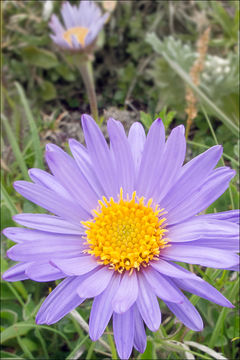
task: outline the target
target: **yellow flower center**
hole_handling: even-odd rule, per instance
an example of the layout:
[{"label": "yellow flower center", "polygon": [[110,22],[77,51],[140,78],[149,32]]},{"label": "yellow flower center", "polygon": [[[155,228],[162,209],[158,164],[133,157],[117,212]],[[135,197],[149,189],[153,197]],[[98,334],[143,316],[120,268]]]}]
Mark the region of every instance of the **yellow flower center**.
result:
[{"label": "yellow flower center", "polygon": [[168,241],[165,237],[166,230],[164,224],[166,219],[161,216],[164,209],[159,209],[157,204],[153,209],[152,204],[152,199],[149,200],[145,206],[144,202],[144,198],[136,198],[136,192],[133,192],[131,199],[123,200],[123,190],[121,188],[118,202],[115,202],[111,197],[109,201],[103,196],[103,201],[99,201],[100,206],[97,210],[93,210],[94,216],[93,220],[82,222],[86,229],[86,243],[88,247],[85,252],[95,256],[101,264],[108,265],[113,269],[121,272],[125,270],[130,270],[130,275],[134,268],[139,270],[141,266],[147,266],[150,260],[157,260],[161,249],[165,247]]},{"label": "yellow flower center", "polygon": [[69,44],[70,45],[72,46],[72,35],[74,35],[79,43],[83,46],[85,46],[85,39],[87,34],[88,34],[89,31],[90,30],[84,27],[75,27],[68,29],[65,33],[64,31],[63,37]]}]

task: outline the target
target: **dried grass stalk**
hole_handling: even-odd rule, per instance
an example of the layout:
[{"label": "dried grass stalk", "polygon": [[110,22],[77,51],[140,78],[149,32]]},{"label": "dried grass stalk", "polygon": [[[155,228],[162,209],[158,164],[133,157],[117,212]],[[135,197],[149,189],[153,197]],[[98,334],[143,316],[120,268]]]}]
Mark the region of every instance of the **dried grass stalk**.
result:
[{"label": "dried grass stalk", "polygon": [[[204,63],[208,47],[209,40],[210,36],[210,27],[208,27],[199,38],[197,44],[197,50],[198,56],[190,70],[190,76],[194,84],[198,87],[200,80],[200,75],[204,67]],[[187,118],[186,131],[186,139],[188,139],[188,135],[193,121],[197,114],[197,106],[196,108],[197,99],[192,89],[188,85],[186,88],[186,95],[185,97],[187,104],[185,111],[188,116]]]}]

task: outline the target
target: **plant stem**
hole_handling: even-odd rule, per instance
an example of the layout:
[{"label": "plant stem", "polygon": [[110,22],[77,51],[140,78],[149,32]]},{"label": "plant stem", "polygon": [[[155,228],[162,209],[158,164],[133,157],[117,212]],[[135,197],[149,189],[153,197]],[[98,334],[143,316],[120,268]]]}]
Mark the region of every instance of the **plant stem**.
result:
[{"label": "plant stem", "polygon": [[97,123],[98,121],[98,111],[96,95],[92,70],[92,66],[91,61],[85,61],[87,62],[82,62],[78,67],[80,72],[83,79],[84,84],[86,88],[90,106],[92,118],[93,117]]},{"label": "plant stem", "polygon": [[109,328],[107,327],[108,336],[108,340],[110,345],[112,355],[112,359],[118,359],[118,358],[115,346],[111,333],[109,332]]}]

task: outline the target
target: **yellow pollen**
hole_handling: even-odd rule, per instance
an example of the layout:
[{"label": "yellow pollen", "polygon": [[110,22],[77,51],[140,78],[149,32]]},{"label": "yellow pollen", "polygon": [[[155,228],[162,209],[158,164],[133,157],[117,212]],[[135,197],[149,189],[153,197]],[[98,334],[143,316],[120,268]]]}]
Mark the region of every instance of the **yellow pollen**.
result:
[{"label": "yellow pollen", "polygon": [[66,40],[72,47],[72,35],[74,35],[79,43],[83,46],[85,46],[85,39],[87,34],[88,34],[89,31],[90,30],[84,27],[75,27],[68,29],[63,35],[64,40]]},{"label": "yellow pollen", "polygon": [[112,197],[108,200],[103,196],[103,201],[99,200],[99,209],[93,211],[94,218],[89,221],[82,222],[86,229],[86,243],[89,247],[84,251],[96,257],[100,264],[109,265],[111,269],[117,270],[121,273],[125,270],[129,271],[130,276],[134,268],[139,270],[141,266],[146,267],[150,260],[157,260],[161,249],[167,246],[168,239],[165,236],[166,231],[165,224],[166,218],[160,217],[163,210],[157,206],[152,207],[152,199],[149,200],[145,206],[144,202],[144,198],[137,198],[134,191],[130,200],[127,196],[127,200],[123,199],[123,192],[121,188],[118,202],[115,202]]}]

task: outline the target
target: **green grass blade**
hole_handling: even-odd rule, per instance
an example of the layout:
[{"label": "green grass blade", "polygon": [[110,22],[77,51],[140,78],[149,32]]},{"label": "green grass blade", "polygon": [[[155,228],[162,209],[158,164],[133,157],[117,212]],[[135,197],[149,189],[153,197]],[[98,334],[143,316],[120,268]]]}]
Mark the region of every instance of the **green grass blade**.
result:
[{"label": "green grass blade", "polygon": [[18,145],[17,141],[13,132],[9,124],[8,120],[4,114],[1,114],[1,116],[6,133],[10,144],[12,148],[13,152],[23,176],[26,180],[29,180],[28,171],[27,167],[25,163],[23,155]]},{"label": "green grass blade", "polygon": [[108,340],[111,350],[112,355],[112,359],[118,359],[117,353],[115,345],[112,334],[110,332],[109,328],[107,327],[108,336]]},{"label": "green grass blade", "polygon": [[1,192],[2,198],[5,204],[8,208],[10,211],[12,216],[16,214],[17,212],[18,214],[17,207],[16,209],[15,205],[12,200],[7,191],[2,183],[1,184]]},{"label": "green grass blade", "polygon": [[37,338],[38,336],[39,341],[41,344],[43,351],[44,355],[44,359],[49,359],[49,357],[47,349],[46,343],[38,328],[36,328],[35,331]]},{"label": "green grass blade", "polygon": [[[210,339],[209,342],[208,346],[211,348],[213,348],[219,335],[221,332],[222,327],[224,326],[224,322],[226,317],[228,313],[231,309],[225,308],[224,307],[221,311],[219,316],[217,322]],[[239,287],[239,279],[238,279],[233,286],[229,294],[230,295],[226,295],[229,300],[231,301],[231,300],[238,291]]]},{"label": "green grass blade", "polygon": [[[187,139],[187,143],[191,145],[192,145],[205,149],[209,149],[210,147],[206,145],[196,142],[188,140]],[[238,166],[240,165],[239,162],[227,154],[223,152],[222,156],[227,159],[229,160],[233,163]]]},{"label": "green grass blade", "polygon": [[66,342],[66,343],[70,350],[72,348],[71,344],[66,335],[62,332],[58,330],[53,327],[42,325],[38,325],[34,323],[33,324],[33,320],[23,322],[19,322],[9,327],[2,331],[1,336],[1,344],[11,339],[16,337],[18,335],[22,335],[35,328],[42,329],[55,333],[62,337]]},{"label": "green grass blade", "polygon": [[96,345],[96,343],[94,342],[92,342],[88,350],[87,357],[86,355],[86,360],[90,360],[93,359],[92,355],[95,347]]},{"label": "green grass blade", "polygon": [[15,337],[17,338],[17,341],[19,345],[24,353],[26,357],[26,359],[30,359],[33,360],[34,358],[34,357],[29,349],[24,343],[21,339],[21,337],[19,336]]},{"label": "green grass blade", "polygon": [[66,358],[66,360],[68,360],[73,359],[76,354],[78,351],[87,340],[89,337],[89,335],[86,335],[85,337],[78,342],[73,350]]},{"label": "green grass blade", "polygon": [[23,89],[19,83],[15,82],[15,85],[19,94],[21,102],[24,108],[29,125],[33,141],[33,145],[35,154],[36,167],[41,168],[43,168],[43,158],[40,140],[38,133],[38,130],[31,111],[26,97]]},{"label": "green grass blade", "polygon": [[[209,127],[216,145],[219,145],[216,135],[213,128],[210,120],[203,106],[202,105],[202,110],[208,123]],[[231,188],[231,186],[228,187],[228,188],[230,199],[232,210],[236,209],[235,208],[234,205],[233,196]],[[221,158],[222,165],[225,166],[224,160],[223,159],[223,155]]]},{"label": "green grass blade", "polygon": [[194,84],[190,76],[174,61],[164,52],[162,51],[161,46],[161,42],[153,32],[147,35],[146,40],[153,48],[158,54],[162,55],[167,62],[170,66],[188,85],[199,97],[203,102],[209,106],[212,110],[221,120],[232,132],[235,136],[239,136],[239,129],[237,125],[217,106],[207,97],[201,89]]}]

